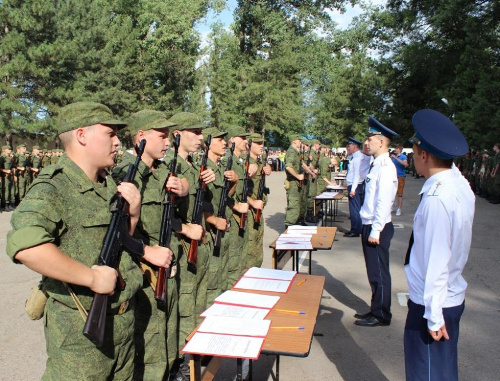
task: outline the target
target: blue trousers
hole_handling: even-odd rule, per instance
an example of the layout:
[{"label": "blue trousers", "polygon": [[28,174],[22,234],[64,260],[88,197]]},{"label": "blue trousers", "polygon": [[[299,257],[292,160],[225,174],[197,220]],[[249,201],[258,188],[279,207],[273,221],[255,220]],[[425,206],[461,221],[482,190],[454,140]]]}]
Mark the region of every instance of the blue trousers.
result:
[{"label": "blue trousers", "polygon": [[[359,184],[356,188],[355,196],[351,198],[349,195],[349,209],[351,225],[350,231],[357,234],[361,234],[362,223],[360,215],[360,210],[362,203],[363,184]],[[348,195],[350,194],[353,185],[349,185],[347,189]]]},{"label": "blue trousers", "polygon": [[459,330],[459,324],[461,316],[464,310],[464,303],[455,307],[443,308],[443,314],[447,331],[450,337],[449,340],[434,341],[427,331],[427,319],[423,318],[425,307],[408,300],[408,313],[404,333],[405,370],[407,381],[454,381],[458,380],[458,372],[457,349]]},{"label": "blue trousers", "polygon": [[372,292],[371,307],[371,312],[373,316],[387,323],[391,321],[392,315],[390,311],[391,303],[391,277],[389,269],[389,252],[390,242],[394,234],[394,228],[392,222],[388,222],[384,227],[380,235],[379,245],[373,245],[368,242],[368,238],[371,231],[371,225],[362,225],[362,244],[368,278]]}]

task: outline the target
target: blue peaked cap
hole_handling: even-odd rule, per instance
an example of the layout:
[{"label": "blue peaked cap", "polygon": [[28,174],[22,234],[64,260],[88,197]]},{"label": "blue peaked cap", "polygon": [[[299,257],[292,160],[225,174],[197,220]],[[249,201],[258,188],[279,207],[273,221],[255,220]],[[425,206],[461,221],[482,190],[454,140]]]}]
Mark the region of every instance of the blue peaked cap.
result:
[{"label": "blue peaked cap", "polygon": [[436,157],[444,159],[452,159],[456,157],[465,155],[469,150],[468,144],[464,136],[458,128],[449,118],[437,111],[429,109],[418,110],[413,116],[412,121],[415,132],[414,136],[409,139],[410,142],[420,147]]},{"label": "blue peaked cap", "polygon": [[368,123],[369,129],[367,135],[367,136],[382,135],[392,140],[394,138],[399,136],[398,134],[382,124],[373,117],[369,115],[368,119]]},{"label": "blue peaked cap", "polygon": [[360,146],[363,144],[358,140],[350,136],[349,135],[347,144],[354,144]]}]

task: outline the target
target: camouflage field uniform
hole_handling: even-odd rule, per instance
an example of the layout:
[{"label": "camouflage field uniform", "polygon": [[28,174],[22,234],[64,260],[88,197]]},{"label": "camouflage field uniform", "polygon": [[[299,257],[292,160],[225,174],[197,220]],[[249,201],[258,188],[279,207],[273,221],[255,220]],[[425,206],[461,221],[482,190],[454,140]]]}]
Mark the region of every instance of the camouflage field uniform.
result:
[{"label": "camouflage field uniform", "polygon": [[[196,270],[190,264],[189,266],[187,260],[190,244],[190,239],[185,239],[183,235],[178,235],[179,239],[179,243],[176,247],[172,246],[172,250],[177,259],[179,276],[179,345],[181,349],[188,335],[193,331],[200,320],[197,316],[206,309],[206,292],[208,281],[207,271],[212,250],[208,237],[199,242],[197,263]],[[199,168],[193,164],[191,165],[178,154],[176,176],[180,178],[186,178],[189,183],[189,196],[178,198],[176,204],[177,213],[183,223],[190,223],[193,211],[199,175]]]},{"label": "camouflage field uniform", "polygon": [[[248,238],[246,246],[246,268],[255,267],[261,267],[263,260],[263,243],[264,227],[265,223],[263,214],[261,214],[260,223],[257,223],[255,219],[256,215],[256,210],[249,208],[247,225],[248,233]],[[248,180],[249,194],[252,199],[257,200],[257,196],[260,182],[262,178],[261,172],[264,165],[260,159],[256,159],[250,158],[250,164],[258,164],[258,169],[254,177]],[[267,201],[267,195],[264,194],[263,198],[264,202]]]},{"label": "camouflage field uniform", "polygon": [[[227,266],[223,270],[223,277],[226,281],[224,289],[230,289],[239,278],[246,268],[245,246],[248,240],[248,226],[249,222],[248,217],[250,212],[247,213],[246,230],[239,229],[240,217],[239,213],[232,211],[229,215],[230,226],[228,232],[226,232],[227,240],[227,247],[223,248],[228,252]],[[241,157],[233,155],[232,170],[236,173],[239,178],[235,193],[233,196],[235,202],[242,202],[243,184],[245,176],[245,160]],[[222,165],[225,167],[227,163],[227,157],[222,157]]]},{"label": "camouflage field uniform", "polygon": [[[145,273],[142,288],[137,294],[137,299],[135,313],[135,344],[136,348],[134,380],[161,380],[167,375],[177,357],[178,347],[177,335],[178,321],[178,301],[177,278],[172,278],[167,281],[167,301],[166,305],[157,302],[154,296],[154,292],[147,274]],[[143,161],[140,161],[135,181],[141,195],[141,216],[133,235],[143,240],[146,245],[153,246],[158,244],[159,240],[163,207],[162,203],[165,196],[164,183],[169,171],[167,165],[163,160],[155,163],[156,169],[150,170]],[[113,176],[116,181],[123,179],[128,171],[129,166],[135,162],[136,156],[124,151],[121,162],[113,171]]]},{"label": "camouflage field uniform", "polygon": [[[103,240],[108,228],[111,217],[110,209],[116,190],[116,185],[109,177],[101,183],[93,184],[83,171],[67,157],[63,156],[58,164],[41,174],[33,184],[23,201],[13,214],[11,221],[13,230],[8,233],[7,254],[13,259],[18,251],[45,243],[54,243],[67,255],[89,267],[97,263]],[[120,264],[120,272],[127,285],[123,291],[115,291],[114,295],[110,296],[111,306],[107,316],[105,337],[103,346],[99,349],[82,334],[84,322],[67,290],[62,282],[49,278],[43,279],[49,296],[45,311],[44,324],[48,358],[43,380],[102,380],[106,379],[127,380],[132,379],[134,354],[133,337],[135,296],[142,284],[142,276],[138,267],[129,254],[124,251]],[[89,309],[94,294],[89,288],[73,285],[72,287],[85,309]],[[120,306],[125,306],[129,302],[128,308],[121,314],[117,314]]]},{"label": "camouflage field uniform", "polygon": [[[287,172],[287,180],[289,184],[287,191],[287,205],[285,219],[285,226],[295,225],[301,216],[301,188],[297,179]],[[298,175],[300,172],[301,163],[299,155],[296,149],[290,146],[287,150],[285,167],[292,167]]]}]

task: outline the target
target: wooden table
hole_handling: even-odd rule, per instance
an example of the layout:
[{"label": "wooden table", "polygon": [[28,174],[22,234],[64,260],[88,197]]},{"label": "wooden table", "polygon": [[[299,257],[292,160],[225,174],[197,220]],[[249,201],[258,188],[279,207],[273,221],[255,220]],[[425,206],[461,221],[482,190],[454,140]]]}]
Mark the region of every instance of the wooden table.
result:
[{"label": "wooden table", "polygon": [[[312,250],[305,250],[309,252],[309,274],[311,274],[311,268],[312,252],[318,250],[330,250],[333,244],[337,230],[337,227],[317,227],[317,234],[312,235],[311,240]],[[272,254],[272,263],[273,269],[282,269],[289,259],[292,258],[292,269],[298,272],[299,250],[276,250],[276,239],[268,246],[273,249]]]},{"label": "wooden table", "polygon": [[[261,353],[276,356],[276,380],[279,380],[279,360],[281,355],[297,357],[307,357],[309,353],[325,280],[324,276],[297,274],[287,294],[258,291],[252,292],[267,295],[279,295],[280,299],[267,318],[271,320],[271,327],[264,342]],[[215,377],[218,369],[224,360],[224,357],[214,357],[202,376],[199,356],[192,356],[191,363],[191,380],[196,381],[200,380],[209,381]],[[305,311],[304,315],[288,313],[277,312],[276,309],[295,310]],[[303,326],[303,330],[273,329],[272,327],[294,327]],[[241,359],[237,360],[237,379],[241,380]],[[296,285],[303,280],[306,280],[300,285]],[[251,361],[250,363],[250,380],[251,378]]]}]

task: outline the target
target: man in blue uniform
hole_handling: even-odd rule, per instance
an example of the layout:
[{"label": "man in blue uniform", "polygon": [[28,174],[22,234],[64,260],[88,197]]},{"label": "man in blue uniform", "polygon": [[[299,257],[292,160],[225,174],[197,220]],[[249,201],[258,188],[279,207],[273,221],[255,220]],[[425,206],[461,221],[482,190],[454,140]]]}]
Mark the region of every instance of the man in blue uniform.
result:
[{"label": "man in blue uniform", "polygon": [[369,129],[365,145],[368,154],[374,157],[365,181],[365,191],[364,202],[360,212],[362,223],[362,243],[368,278],[372,292],[370,311],[365,314],[356,314],[356,325],[371,327],[389,325],[392,317],[390,309],[391,303],[391,276],[389,270],[389,252],[390,242],[394,233],[394,229],[391,219],[391,210],[397,187],[396,169],[389,156],[389,146],[392,138],[398,136],[397,134],[370,116],[368,121]]},{"label": "man in blue uniform", "polygon": [[362,195],[364,190],[364,185],[363,185],[366,174],[366,171],[363,175],[361,172],[361,166],[363,163],[363,156],[365,156],[360,149],[362,143],[358,140],[352,137],[348,137],[347,151],[350,156],[350,160],[346,177],[347,189],[349,200],[349,209],[351,225],[350,231],[346,232],[343,236],[348,237],[358,237],[361,233],[361,219],[359,214],[361,206]]},{"label": "man in blue uniform", "polygon": [[461,275],[470,251],[475,202],[475,198],[468,182],[453,164],[453,158],[464,155],[468,152],[468,144],[459,130],[447,117],[436,111],[427,109],[415,112],[412,120],[415,134],[410,140],[413,144],[414,157],[416,170],[427,179],[420,193],[421,200],[414,217],[413,232],[405,261],[405,267],[409,288],[408,312],[404,335],[406,380],[458,380],[457,349],[459,330],[459,322],[464,309],[465,290],[468,284]]}]

